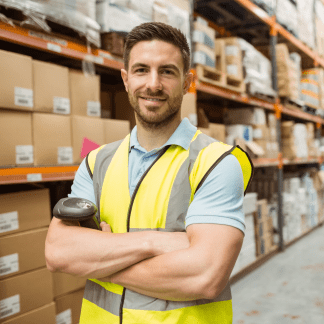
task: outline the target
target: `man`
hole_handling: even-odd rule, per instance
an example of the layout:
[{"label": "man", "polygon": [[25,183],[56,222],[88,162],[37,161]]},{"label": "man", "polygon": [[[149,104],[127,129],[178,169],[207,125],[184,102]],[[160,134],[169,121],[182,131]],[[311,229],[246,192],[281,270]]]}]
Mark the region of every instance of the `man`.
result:
[{"label": "man", "polygon": [[188,90],[193,77],[189,71],[190,53],[186,38],[180,31],[162,23],[147,23],[134,28],[126,39],[124,59],[125,67],[121,72],[124,84],[134,111],[137,125],[124,140],[103,146],[91,152],[82,163],[76,175],[70,196],[86,198],[96,203],[99,210],[98,217],[102,231],[83,228],[53,218],[48,233],[45,252],[48,268],[52,271],[59,271],[89,278],[86,287],[82,307],[80,323],[232,323],[231,295],[228,281],[241,247],[244,234],[243,194],[252,176],[252,166],[243,150],[219,142],[201,133],[185,119],[181,121],[180,109],[183,96]]}]

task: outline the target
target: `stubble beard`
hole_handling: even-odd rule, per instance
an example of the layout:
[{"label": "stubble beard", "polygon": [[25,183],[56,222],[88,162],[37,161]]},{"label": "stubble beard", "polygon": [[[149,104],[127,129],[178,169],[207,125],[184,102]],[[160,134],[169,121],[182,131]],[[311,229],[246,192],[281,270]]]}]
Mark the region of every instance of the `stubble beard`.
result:
[{"label": "stubble beard", "polygon": [[[183,98],[183,94],[181,93],[177,96],[171,99],[167,98],[166,104],[168,105],[168,109],[161,114],[150,118],[143,113],[139,105],[139,97],[135,94],[134,96],[128,91],[128,96],[130,104],[133,108],[139,122],[143,128],[147,129],[156,130],[161,129],[165,127],[173,121],[177,116],[181,108]],[[145,94],[152,97],[160,97],[164,94],[160,92],[155,94],[151,93]]]}]

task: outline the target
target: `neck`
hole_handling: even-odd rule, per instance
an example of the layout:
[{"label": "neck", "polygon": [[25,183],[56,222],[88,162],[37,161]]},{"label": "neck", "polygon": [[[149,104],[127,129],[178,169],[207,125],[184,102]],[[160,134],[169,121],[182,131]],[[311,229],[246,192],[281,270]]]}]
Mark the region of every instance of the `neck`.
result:
[{"label": "neck", "polygon": [[150,151],[156,148],[158,148],[165,144],[177,128],[181,122],[180,115],[179,118],[176,118],[166,125],[158,129],[143,127],[136,117],[137,125],[137,138],[140,145],[149,152]]}]

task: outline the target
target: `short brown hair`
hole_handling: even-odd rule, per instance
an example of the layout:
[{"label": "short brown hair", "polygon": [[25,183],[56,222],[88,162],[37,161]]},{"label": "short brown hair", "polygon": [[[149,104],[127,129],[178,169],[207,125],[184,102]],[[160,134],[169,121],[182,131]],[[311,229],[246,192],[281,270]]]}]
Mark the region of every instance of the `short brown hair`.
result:
[{"label": "short brown hair", "polygon": [[138,43],[142,41],[161,40],[170,43],[174,45],[180,49],[183,60],[184,66],[184,73],[188,73],[190,68],[190,49],[186,38],[184,34],[178,29],[166,24],[158,22],[150,22],[148,23],[144,23],[133,28],[128,34],[126,38],[124,49],[124,61],[125,69],[128,70],[131,49]]}]

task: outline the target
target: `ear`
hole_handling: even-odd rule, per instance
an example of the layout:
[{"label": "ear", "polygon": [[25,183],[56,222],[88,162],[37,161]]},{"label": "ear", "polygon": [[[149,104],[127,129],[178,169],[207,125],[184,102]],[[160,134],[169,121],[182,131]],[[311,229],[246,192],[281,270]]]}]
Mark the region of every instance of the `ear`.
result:
[{"label": "ear", "polygon": [[190,72],[186,74],[184,83],[183,92],[184,96],[187,93],[190,87],[191,83],[193,80],[193,73]]},{"label": "ear", "polygon": [[121,69],[121,77],[122,77],[126,92],[128,92],[128,75],[126,70],[125,69]]}]

